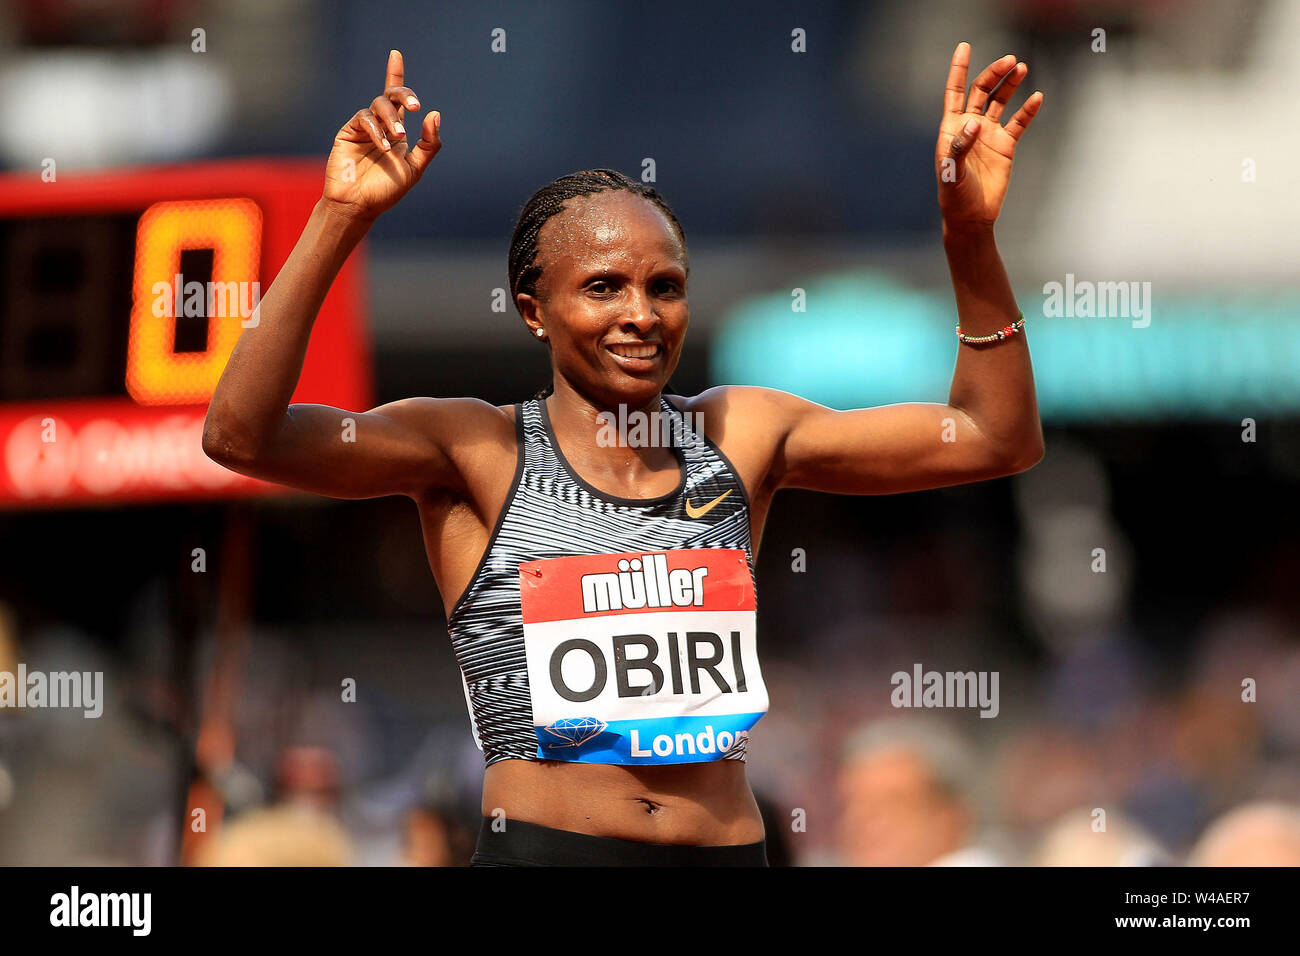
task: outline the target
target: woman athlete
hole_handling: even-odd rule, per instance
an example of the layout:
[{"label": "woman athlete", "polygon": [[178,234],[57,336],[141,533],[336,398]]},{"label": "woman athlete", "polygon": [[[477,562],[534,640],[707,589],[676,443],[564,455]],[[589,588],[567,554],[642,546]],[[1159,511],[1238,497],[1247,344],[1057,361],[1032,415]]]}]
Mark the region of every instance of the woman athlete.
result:
[{"label": "woman athlete", "polygon": [[[429,562],[445,604],[476,739],[487,756],[477,863],[764,864],[764,828],[744,771],[748,730],[768,707],[754,640],[753,565],[769,505],[781,487],[860,495],[907,492],[996,478],[1029,469],[1044,453],[1029,354],[993,231],[1008,185],[1015,147],[1043,101],[1036,91],[1004,126],[1001,117],[1028,68],[1010,54],[985,67],[967,93],[968,43],[953,54],[934,159],[945,246],[962,334],[948,404],[903,404],[839,412],[766,387],[717,386],[693,397],[663,396],[689,327],[687,250],[681,226],[656,191],[609,170],[584,171],[550,183],[524,206],[512,243],[508,273],[514,302],[528,328],[549,350],[554,381],[548,397],[503,407],[468,398],[410,398],[359,413],[319,405],[290,404],[316,314],[340,267],[377,217],[407,194],[441,148],[439,112],[428,112],[412,145],[401,119],[421,101],[404,83],[403,57],[390,52],[384,91],[339,130],[327,163],[324,191],[292,253],[260,303],[260,324],[243,332],[210,403],[202,446],[209,456],[236,472],[334,498],[409,495],[418,506]],[[653,425],[611,439],[610,414],[641,415]],[[355,440],[343,441],[345,417],[355,420]]]}]

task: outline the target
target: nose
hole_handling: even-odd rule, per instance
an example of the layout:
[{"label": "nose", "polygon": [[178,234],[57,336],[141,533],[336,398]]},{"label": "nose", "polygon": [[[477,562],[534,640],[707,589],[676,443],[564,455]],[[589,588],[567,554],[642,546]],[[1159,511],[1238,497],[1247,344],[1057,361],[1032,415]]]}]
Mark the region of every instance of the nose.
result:
[{"label": "nose", "polygon": [[635,329],[638,334],[643,336],[654,328],[659,322],[659,318],[655,311],[650,296],[643,290],[634,290],[629,294],[624,312],[620,321],[625,329]]}]

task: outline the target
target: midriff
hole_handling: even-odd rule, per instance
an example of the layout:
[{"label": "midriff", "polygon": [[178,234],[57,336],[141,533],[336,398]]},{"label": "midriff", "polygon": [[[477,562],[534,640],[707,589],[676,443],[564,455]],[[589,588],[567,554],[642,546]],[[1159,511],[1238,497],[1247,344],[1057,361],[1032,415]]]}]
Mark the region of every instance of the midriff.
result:
[{"label": "midriff", "polygon": [[484,780],[482,810],[485,817],[499,816],[531,823],[579,833],[644,842],[707,846],[748,844],[764,839],[764,827],[741,760],[722,760],[703,763],[650,766],[631,766],[509,759],[488,766]]}]

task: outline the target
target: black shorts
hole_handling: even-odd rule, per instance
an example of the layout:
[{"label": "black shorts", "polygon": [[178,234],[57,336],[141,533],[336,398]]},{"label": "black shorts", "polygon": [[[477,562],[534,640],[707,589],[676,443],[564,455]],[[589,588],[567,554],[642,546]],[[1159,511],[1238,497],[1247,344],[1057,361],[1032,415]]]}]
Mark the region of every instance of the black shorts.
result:
[{"label": "black shorts", "polygon": [[476,850],[471,859],[471,866],[736,866],[766,867],[765,841],[741,845],[696,846],[649,843],[588,835],[515,820],[504,821],[504,832],[493,832],[493,819],[483,818]]}]

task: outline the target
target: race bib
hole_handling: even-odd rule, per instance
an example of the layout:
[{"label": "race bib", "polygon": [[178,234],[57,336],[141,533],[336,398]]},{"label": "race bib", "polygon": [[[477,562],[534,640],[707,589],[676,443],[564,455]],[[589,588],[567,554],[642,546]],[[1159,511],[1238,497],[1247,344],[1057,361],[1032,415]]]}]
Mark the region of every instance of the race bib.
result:
[{"label": "race bib", "polygon": [[573,556],[519,564],[520,592],[533,721],[540,759],[610,764],[677,764],[717,760],[743,752],[750,729],[768,709],[756,648],[756,602],[745,551],[732,549],[691,549],[660,552]]}]

